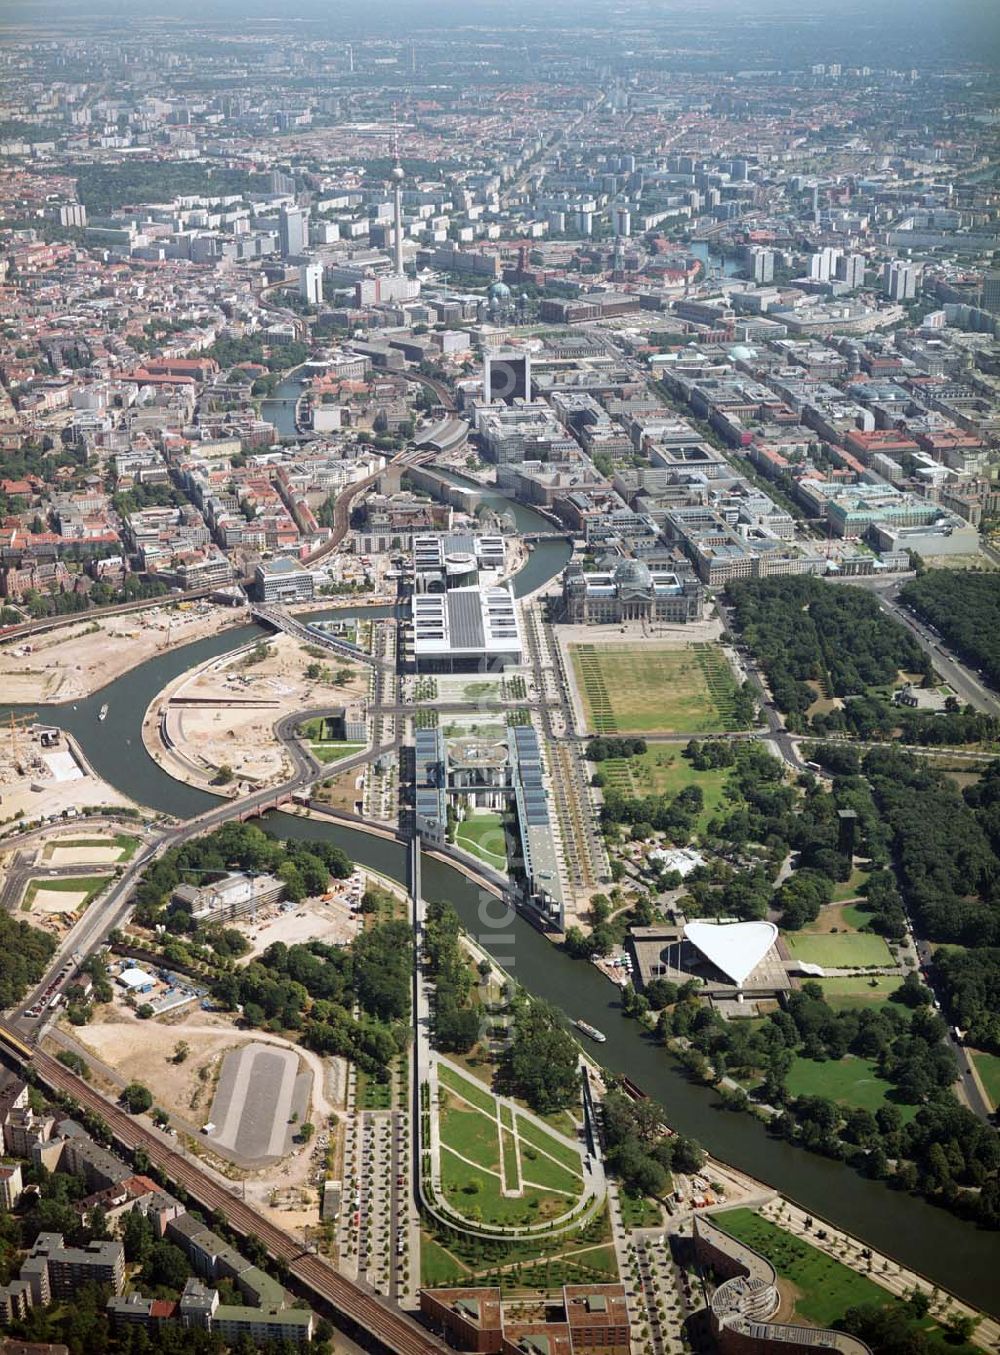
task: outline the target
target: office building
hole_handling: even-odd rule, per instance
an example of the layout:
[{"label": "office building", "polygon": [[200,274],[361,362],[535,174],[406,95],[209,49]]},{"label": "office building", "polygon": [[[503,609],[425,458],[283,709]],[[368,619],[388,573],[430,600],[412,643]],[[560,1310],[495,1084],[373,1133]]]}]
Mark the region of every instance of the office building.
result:
[{"label": "office building", "polygon": [[826,247],[810,256],[809,278],[815,281],[830,281],[835,275],[836,266],[841,254],[840,250],[830,247]]},{"label": "office building", "polygon": [[749,253],[749,274],[753,281],[760,284],[767,284],[772,282],[774,277],[774,251],[758,247],[752,247]]},{"label": "office building", "polygon": [[308,237],[307,232],[307,213],[301,209],[281,207],[279,217],[279,247],[282,258],[291,258],[302,254],[306,247]]},{"label": "office building", "polygon": [[517,1303],[504,1304],[499,1288],[421,1289],[420,1311],[434,1329],[443,1333],[448,1343],[458,1350],[486,1355],[628,1355],[631,1348],[631,1330],[624,1287],[619,1284],[564,1285],[560,1301],[555,1297],[543,1313],[526,1313]]},{"label": "office building", "polygon": [[981,308],[993,314],[1000,314],[1000,272],[990,272],[983,277]]},{"label": "office building", "polygon": [[709,1216],[695,1216],[693,1235],[695,1256],[712,1291],[709,1303],[709,1323],[712,1336],[721,1355],[799,1355],[816,1350],[828,1351],[835,1355],[871,1355],[870,1348],[860,1339],[838,1331],[773,1322],[781,1304],[775,1269],[765,1257],[719,1228]]},{"label": "office building", "polygon": [[187,910],[195,921],[224,922],[248,916],[278,903],[284,894],[284,882],[270,874],[252,876],[237,872],[232,872],[221,879],[202,886],[182,883],[172,892],[171,903]]},{"label": "office building", "polygon": [[255,588],[258,599],[266,603],[285,603],[312,599],[314,595],[314,576],[298,561],[290,557],[281,557],[267,561],[263,561],[255,567]]},{"label": "office building", "polygon": [[855,289],[864,285],[866,268],[864,256],[859,254],[844,254],[839,257],[836,263],[836,279],[845,283],[850,289]]},{"label": "office building", "polygon": [[323,266],[318,263],[308,263],[299,266],[299,294],[309,305],[319,305],[323,299]]},{"label": "office building", "polygon": [[487,405],[500,401],[509,405],[518,399],[529,403],[531,399],[531,366],[529,352],[512,349],[495,349],[484,353],[484,400]]},{"label": "office building", "polygon": [[884,296],[894,301],[914,300],[917,290],[918,268],[915,264],[900,260],[894,260],[885,264],[882,271],[882,288]]},{"label": "office building", "polygon": [[410,638],[414,671],[426,673],[451,673],[499,671],[522,662],[523,648],[520,625],[512,592],[507,585],[488,587],[476,584],[454,587],[443,593],[415,594],[411,600]]}]

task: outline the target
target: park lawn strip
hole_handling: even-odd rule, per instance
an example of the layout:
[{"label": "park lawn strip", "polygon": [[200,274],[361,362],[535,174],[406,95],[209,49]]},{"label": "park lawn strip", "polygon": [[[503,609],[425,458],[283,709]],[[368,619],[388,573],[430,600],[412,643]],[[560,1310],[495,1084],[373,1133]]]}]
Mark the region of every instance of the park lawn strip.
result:
[{"label": "park lawn strip", "polygon": [[[877,1075],[875,1061],[847,1054],[843,1059],[818,1061],[795,1056],[786,1080],[786,1087],[791,1096],[821,1096],[847,1107],[865,1109],[874,1112],[887,1103],[888,1095],[893,1089],[892,1084]],[[905,1123],[916,1114],[917,1106],[894,1103]]]},{"label": "park lawn strip", "polygon": [[[884,1005],[902,984],[902,979],[894,976],[858,976],[825,978],[814,980],[820,984],[826,1001],[830,1007],[836,1010]],[[905,1015],[911,1010],[899,1003],[893,1004],[899,1012]]]},{"label": "park lawn strip", "polygon": [[495,845],[507,842],[501,815],[494,813],[473,813],[456,825],[455,838],[456,843],[497,869],[505,869],[507,864],[506,847],[502,855],[484,844],[491,842]]},{"label": "park lawn strip", "polygon": [[[831,1327],[852,1307],[869,1305],[890,1310],[915,1321],[908,1306],[870,1279],[749,1209],[739,1208],[715,1214],[712,1221],[726,1232],[754,1249],[770,1261],[780,1277],[790,1281],[796,1290],[794,1316],[823,1328]],[[967,1343],[946,1344],[941,1327],[929,1316],[916,1324],[930,1339],[932,1352],[950,1350],[959,1355],[972,1355],[975,1348]]]},{"label": "park lawn strip", "polygon": [[496,1123],[473,1109],[446,1106],[441,1108],[439,1115],[439,1129],[442,1144],[487,1170],[499,1171],[500,1163]]},{"label": "park lawn strip", "polygon": [[871,966],[888,966],[895,963],[884,938],[873,934],[848,933],[826,934],[792,933],[784,932],[784,939],[794,959],[818,964],[826,968],[847,968]]},{"label": "park lawn strip", "polygon": [[440,1082],[456,1093],[471,1105],[475,1107],[495,1122],[496,1112],[496,1099],[491,1092],[460,1075],[448,1066],[438,1061],[438,1077]]},{"label": "park lawn strip", "polygon": [[324,764],[335,762],[360,751],[366,746],[362,744],[338,742],[332,743],[318,743],[314,742],[309,745],[310,754],[318,761]]},{"label": "park lawn strip", "polygon": [[564,1144],[550,1135],[525,1116],[517,1115],[517,1132],[522,1141],[548,1155],[577,1177],[582,1179],[582,1165],[580,1152],[569,1145]]},{"label": "park lawn strip", "polygon": [[513,1134],[506,1129],[501,1129],[501,1143],[503,1155],[503,1164],[505,1185],[508,1190],[520,1190],[522,1183],[518,1152],[517,1142]]},{"label": "park lawn strip", "polygon": [[973,1052],[972,1056],[977,1072],[992,1106],[995,1110],[1000,1104],[1000,1056],[983,1052]]}]

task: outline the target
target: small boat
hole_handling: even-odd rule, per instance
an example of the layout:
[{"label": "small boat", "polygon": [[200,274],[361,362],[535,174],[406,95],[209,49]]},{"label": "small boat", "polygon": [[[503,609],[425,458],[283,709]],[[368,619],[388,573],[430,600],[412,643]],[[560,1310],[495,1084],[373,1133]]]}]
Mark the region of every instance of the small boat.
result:
[{"label": "small boat", "polygon": [[607,1042],[605,1034],[584,1020],[578,1020],[574,1023],[580,1031],[596,1042],[601,1043]]},{"label": "small boat", "polygon": [[104,721],[108,715],[109,707],[106,702],[100,709],[98,717],[99,721]]}]

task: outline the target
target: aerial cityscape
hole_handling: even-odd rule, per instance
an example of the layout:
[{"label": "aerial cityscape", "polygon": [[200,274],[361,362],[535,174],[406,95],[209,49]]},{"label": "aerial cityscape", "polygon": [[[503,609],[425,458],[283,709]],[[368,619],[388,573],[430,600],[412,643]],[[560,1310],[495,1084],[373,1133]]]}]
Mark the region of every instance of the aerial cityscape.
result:
[{"label": "aerial cityscape", "polygon": [[0,27],[0,1355],[446,1355],[975,1355],[1000,1349],[1000,17],[993,0],[623,0],[618,5],[385,0],[367,8],[254,0],[6,0]]}]

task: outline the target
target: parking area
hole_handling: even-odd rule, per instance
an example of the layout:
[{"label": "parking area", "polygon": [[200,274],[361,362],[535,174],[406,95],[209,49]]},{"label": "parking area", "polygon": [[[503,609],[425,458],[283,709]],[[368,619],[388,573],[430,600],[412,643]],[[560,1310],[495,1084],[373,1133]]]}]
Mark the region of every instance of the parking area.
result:
[{"label": "parking area", "polygon": [[226,1054],[205,1132],[210,1141],[219,1143],[249,1160],[260,1161],[284,1156],[290,1149],[295,1126],[307,1115],[311,1074],[299,1071],[299,1060],[294,1051],[258,1043],[253,1043]]},{"label": "parking area", "polygon": [[410,1237],[407,1134],[407,1115],[400,1111],[359,1112],[347,1125],[344,1162],[344,1188],[339,1231],[340,1267],[394,1300],[400,1298],[407,1286],[409,1278],[409,1241]]}]

